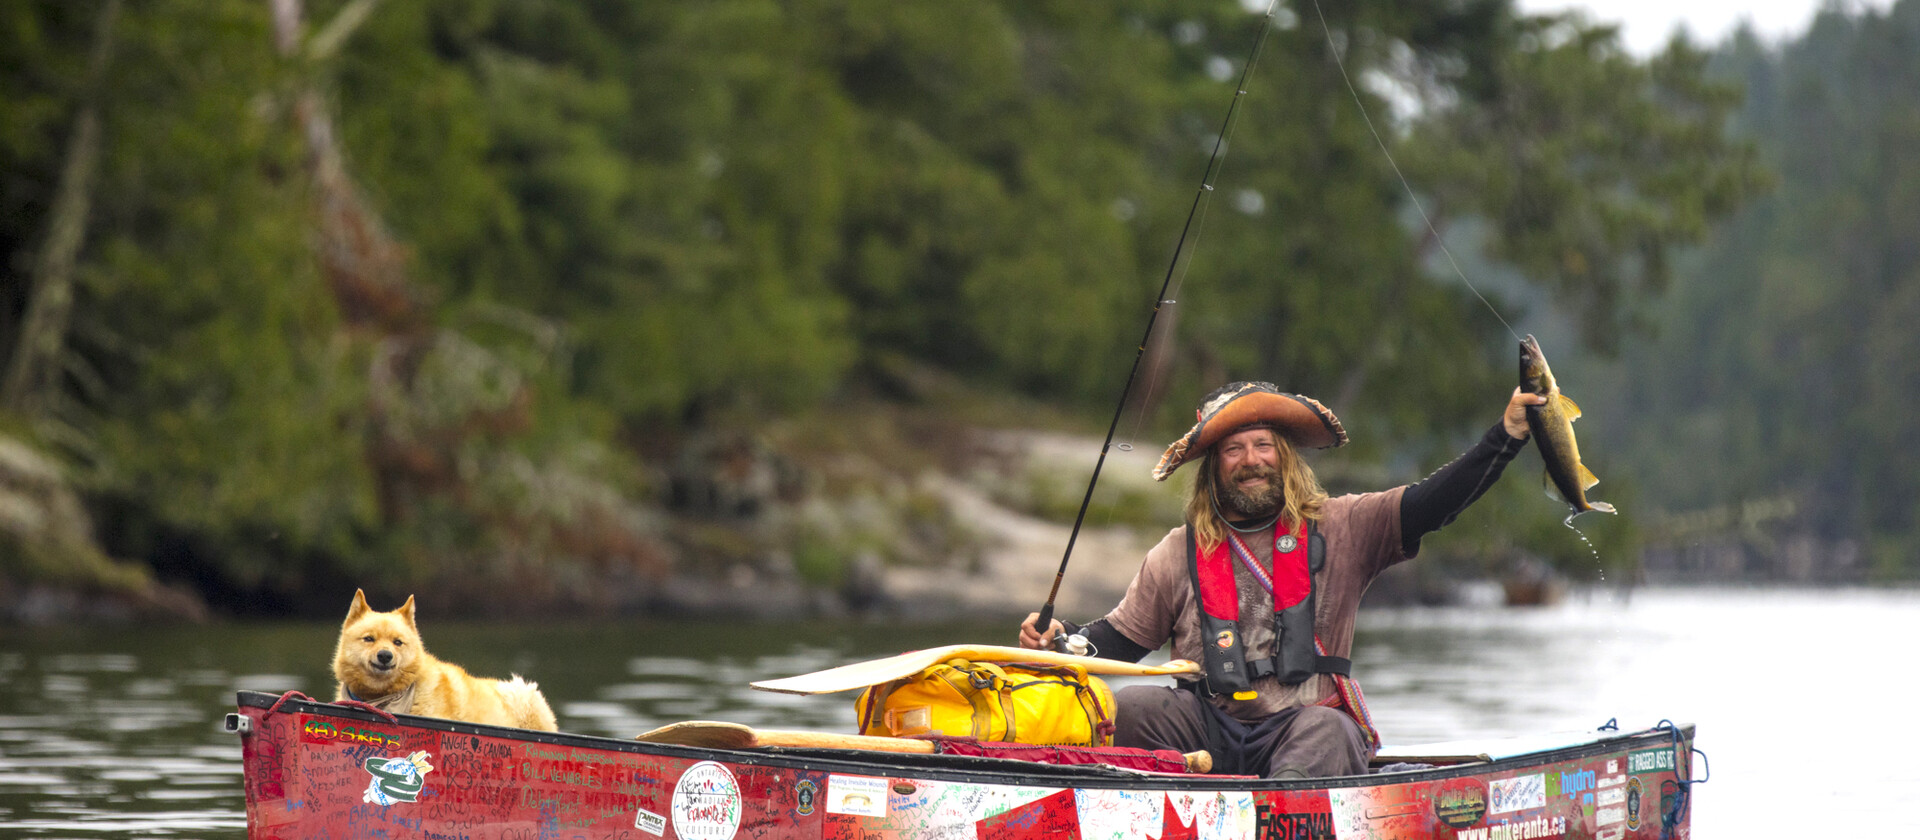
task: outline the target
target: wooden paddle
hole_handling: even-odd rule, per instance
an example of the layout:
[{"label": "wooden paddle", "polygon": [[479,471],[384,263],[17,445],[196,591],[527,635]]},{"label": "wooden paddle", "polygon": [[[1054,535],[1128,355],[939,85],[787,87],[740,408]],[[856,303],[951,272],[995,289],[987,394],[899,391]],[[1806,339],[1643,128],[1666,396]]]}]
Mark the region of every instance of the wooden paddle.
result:
[{"label": "wooden paddle", "polygon": [[1038,663],[1050,665],[1075,665],[1083,667],[1091,674],[1127,676],[1146,676],[1202,673],[1199,664],[1186,660],[1173,660],[1161,665],[1144,665],[1116,660],[1013,647],[985,645],[951,645],[906,653],[891,657],[850,664],[812,673],[751,683],[753,688],[776,692],[808,695],[859,689],[911,676],[933,665],[953,659],[995,663]]},{"label": "wooden paddle", "polygon": [[[932,754],[937,751],[933,741],[916,739],[804,731],[755,729],[742,724],[716,721],[686,721],[657,728],[636,736],[637,741],[717,749],[739,750],[772,747],[864,750],[895,753]],[[1212,763],[1210,754],[1203,751],[1184,754],[1189,773],[1210,773]]]}]

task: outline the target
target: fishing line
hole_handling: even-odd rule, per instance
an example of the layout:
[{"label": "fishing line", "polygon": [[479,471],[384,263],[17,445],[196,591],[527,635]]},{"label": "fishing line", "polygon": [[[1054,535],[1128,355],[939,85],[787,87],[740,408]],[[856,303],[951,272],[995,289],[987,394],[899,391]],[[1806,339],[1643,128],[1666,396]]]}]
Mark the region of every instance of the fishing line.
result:
[{"label": "fishing line", "polygon": [[[1114,437],[1144,357],[1154,335],[1153,330],[1162,308],[1175,302],[1168,297],[1177,277],[1184,278],[1182,259],[1190,239],[1197,243],[1200,223],[1204,218],[1204,211],[1215,188],[1214,182],[1224,164],[1224,153],[1250,79],[1271,29],[1279,0],[1271,0],[1260,24],[1260,32],[1246,60],[1202,178],[1153,306],[1136,354],[1074,522],[1060,565],[1045,603],[1035,619],[1034,628],[1043,635],[1050,626],[1057,597],[1107,455],[1114,446]],[[1137,418],[1134,433],[1138,432]]]},{"label": "fishing line", "polygon": [[[1445,257],[1448,264],[1465,285],[1495,317],[1517,343],[1521,341],[1520,336],[1498,310],[1472,282],[1461,268],[1388,147],[1370,115],[1345,65],[1341,50],[1334,39],[1319,0],[1313,0],[1313,5],[1327,43],[1330,54],[1367,128],[1440,251]],[[1597,549],[1582,531],[1574,526],[1571,515],[1563,523],[1575,532],[1587,546],[1594,557],[1600,580],[1604,581],[1604,566]]]},{"label": "fishing line", "polygon": [[1313,0],[1314,7],[1321,24],[1333,60],[1366,126],[1379,147],[1442,254],[1456,274],[1473,294],[1479,299],[1517,342],[1521,339],[1515,330],[1494,306],[1468,278],[1457,262],[1431,218],[1418,198],[1409,181],[1400,168],[1370,116],[1349,74],[1318,0]]}]

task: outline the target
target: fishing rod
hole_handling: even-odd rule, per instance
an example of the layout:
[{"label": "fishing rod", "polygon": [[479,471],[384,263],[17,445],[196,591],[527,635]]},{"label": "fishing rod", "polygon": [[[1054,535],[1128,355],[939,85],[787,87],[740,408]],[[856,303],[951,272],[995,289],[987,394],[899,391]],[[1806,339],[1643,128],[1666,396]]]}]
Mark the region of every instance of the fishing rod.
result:
[{"label": "fishing rod", "polygon": [[[1214,188],[1213,181],[1223,164],[1223,154],[1241,102],[1268,35],[1272,28],[1278,0],[1271,1],[1260,23],[1260,31],[1247,58],[1185,223],[1147,321],[1146,328],[1121,393],[1120,398],[1092,473],[1049,594],[1035,621],[1035,631],[1044,635],[1050,627],[1058,594],[1076,542],[1119,423],[1149,345],[1158,316],[1164,306],[1175,303],[1166,297],[1175,279],[1181,258],[1200,212]],[[1064,649],[1067,639],[1056,636],[1055,646]]]}]

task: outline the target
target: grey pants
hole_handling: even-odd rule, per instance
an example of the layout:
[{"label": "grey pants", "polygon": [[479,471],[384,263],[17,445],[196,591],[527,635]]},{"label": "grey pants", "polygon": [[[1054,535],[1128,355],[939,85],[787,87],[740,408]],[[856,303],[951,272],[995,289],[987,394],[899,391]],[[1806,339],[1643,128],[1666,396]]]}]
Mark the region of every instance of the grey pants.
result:
[{"label": "grey pants", "polygon": [[[1269,778],[1307,778],[1366,774],[1372,754],[1362,730],[1344,711],[1312,705],[1286,710],[1253,724],[1237,722],[1214,709],[1193,692],[1169,687],[1136,685],[1123,688],[1116,693],[1116,746],[1189,752],[1204,748],[1214,757],[1214,772],[1265,776]],[[1207,717],[1217,715],[1220,723],[1210,734]]]}]

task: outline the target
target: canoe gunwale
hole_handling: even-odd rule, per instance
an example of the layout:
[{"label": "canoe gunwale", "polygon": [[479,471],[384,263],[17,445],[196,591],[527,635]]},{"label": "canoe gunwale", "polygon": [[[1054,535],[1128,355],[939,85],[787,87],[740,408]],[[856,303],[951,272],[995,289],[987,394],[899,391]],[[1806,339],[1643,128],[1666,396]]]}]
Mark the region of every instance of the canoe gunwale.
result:
[{"label": "canoe gunwale", "polygon": [[[462,734],[483,735],[526,742],[717,761],[739,765],[784,767],[853,775],[903,777],[957,783],[1046,785],[1083,788],[1215,791],[1306,791],[1432,781],[1480,776],[1537,765],[1673,744],[1674,734],[1664,728],[1622,733],[1614,738],[1481,761],[1358,776],[1280,780],[1222,776],[1151,774],[1096,765],[1049,765],[1011,759],[893,753],[817,748],[771,747],[737,750],[643,742],[591,735],[527,730],[399,714],[399,725]],[[387,718],[363,709],[295,697],[282,701],[281,695],[243,690],[237,693],[238,707],[266,710],[281,702],[278,714],[317,714],[369,723],[392,723]],[[1695,729],[1691,724],[1679,727],[1680,736],[1690,745]],[[1690,764],[1688,755],[1675,755],[1683,767]]]}]

